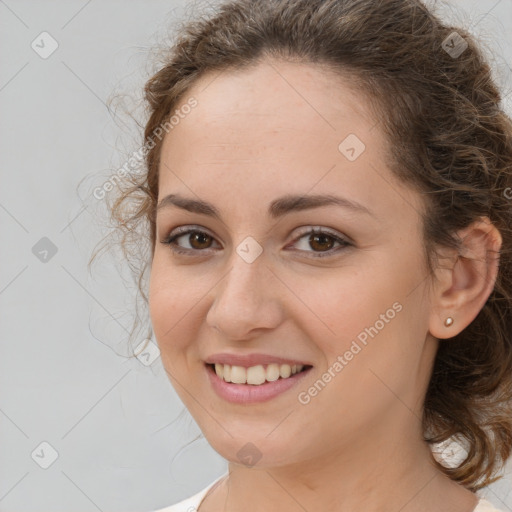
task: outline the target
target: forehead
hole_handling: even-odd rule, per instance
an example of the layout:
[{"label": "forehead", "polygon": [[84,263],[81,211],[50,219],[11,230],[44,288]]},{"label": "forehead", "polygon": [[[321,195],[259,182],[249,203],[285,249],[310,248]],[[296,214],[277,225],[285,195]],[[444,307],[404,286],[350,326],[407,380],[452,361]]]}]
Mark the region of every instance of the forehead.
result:
[{"label": "forehead", "polygon": [[[266,196],[290,193],[304,194],[314,188],[314,192],[342,191],[361,202],[375,202],[377,192],[384,203],[401,199],[395,190],[385,190],[385,180],[391,184],[395,179],[385,167],[385,155],[388,149],[387,142],[365,96],[355,90],[355,82],[350,75],[342,76],[321,66],[280,61],[265,61],[249,68],[206,74],[192,87],[177,106],[178,111],[192,96],[198,104],[166,135],[162,149],[160,172],[160,195],[176,189],[209,196],[212,201],[226,202],[225,192],[231,187],[243,192],[249,202],[252,195],[260,201]],[[401,187],[397,181],[393,187]]]},{"label": "forehead", "polygon": [[[290,132],[317,142],[314,134],[319,131],[323,135],[330,134],[335,141],[349,130],[362,136],[376,125],[376,120],[364,95],[357,91],[357,83],[350,73],[344,76],[331,70],[325,66],[272,60],[266,60],[250,67],[220,72],[210,72],[203,76],[194,84],[180,103],[182,105],[193,95],[198,101],[198,105],[191,114],[200,124],[182,122],[184,129],[192,125],[196,134],[209,140],[226,135],[231,143],[236,141],[256,144],[269,134],[285,136]],[[222,129],[220,133],[211,132],[215,128]],[[373,138],[381,135],[377,130]]]}]

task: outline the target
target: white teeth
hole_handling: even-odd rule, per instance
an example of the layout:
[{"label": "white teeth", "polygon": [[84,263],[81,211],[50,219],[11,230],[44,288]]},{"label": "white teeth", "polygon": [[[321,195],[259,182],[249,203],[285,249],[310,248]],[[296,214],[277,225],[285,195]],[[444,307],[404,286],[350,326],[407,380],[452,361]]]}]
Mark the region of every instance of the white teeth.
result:
[{"label": "white teeth", "polygon": [[266,380],[269,381],[274,381],[279,379],[280,375],[280,367],[279,365],[274,363],[275,364],[270,364],[267,366],[266,375]]},{"label": "white teeth", "polygon": [[266,372],[265,368],[261,365],[250,367],[244,372],[246,379],[243,383],[247,382],[246,383],[254,385],[258,385],[263,383],[266,379]]},{"label": "white teeth", "polygon": [[285,365],[280,365],[280,377],[283,378],[287,378],[291,375],[291,371],[292,369],[290,365],[284,364]]},{"label": "white teeth", "polygon": [[215,371],[218,377],[226,381],[241,384],[260,385],[267,381],[272,382],[282,378],[287,378],[294,374],[299,372],[303,369],[303,365],[298,365],[278,364],[274,363],[268,364],[266,368],[262,365],[258,365],[247,368],[240,366],[215,363]]},{"label": "white teeth", "polygon": [[231,382],[236,383],[242,384],[246,383],[246,372],[245,368],[238,366],[232,366],[231,369]]}]

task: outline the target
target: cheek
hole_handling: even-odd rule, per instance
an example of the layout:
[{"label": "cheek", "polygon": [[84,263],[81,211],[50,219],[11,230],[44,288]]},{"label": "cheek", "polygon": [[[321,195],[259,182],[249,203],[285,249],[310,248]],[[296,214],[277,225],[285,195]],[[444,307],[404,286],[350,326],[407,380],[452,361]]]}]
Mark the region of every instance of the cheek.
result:
[{"label": "cheek", "polygon": [[364,339],[365,328],[374,325],[383,313],[391,318],[397,316],[392,304],[400,298],[399,288],[388,272],[381,272],[377,264],[360,269],[350,268],[341,269],[335,273],[326,273],[322,276],[316,275],[306,279],[302,278],[294,290],[301,302],[307,306],[297,318],[302,318],[302,327],[312,340],[319,341],[325,350],[332,355],[348,349],[351,340],[363,333],[360,337]]},{"label": "cheek", "polygon": [[[301,319],[300,328],[324,355],[324,366],[320,371],[327,371],[330,367],[333,374],[346,377],[334,379],[339,383],[347,378],[357,382],[361,391],[381,386],[369,369],[393,381],[397,368],[397,361],[406,366],[415,361],[419,348],[409,338],[414,334],[408,319],[414,312],[411,296],[407,297],[419,277],[414,271],[409,272],[407,261],[397,262],[395,257],[368,257],[364,265],[341,268],[336,272],[300,280],[295,290],[297,294],[308,307],[309,311],[303,311],[301,315],[296,314],[295,319]],[[339,364],[332,368],[336,360]]]},{"label": "cheek", "polygon": [[186,337],[184,333],[190,326],[190,319],[194,314],[194,309],[201,297],[200,290],[195,291],[179,272],[154,262],[152,267],[148,293],[149,312],[155,336],[160,346],[165,350],[179,349],[181,345],[186,344]]},{"label": "cheek", "polygon": [[330,372],[336,376],[331,379],[330,390],[319,401],[324,400],[327,408],[329,400],[334,399],[346,413],[357,414],[362,418],[373,410],[384,411],[386,406],[397,401],[394,393],[404,396],[411,392],[421,366],[422,346],[424,339],[421,305],[421,277],[417,271],[417,267],[406,261],[397,262],[390,259],[375,260],[372,265],[365,266],[363,270],[353,270],[334,280],[326,279],[314,285],[314,290],[324,290],[314,294],[314,299],[320,306],[320,316],[333,332],[326,336],[321,336],[319,331],[315,334],[310,322],[308,333],[326,356],[325,368],[321,368],[321,372]]}]

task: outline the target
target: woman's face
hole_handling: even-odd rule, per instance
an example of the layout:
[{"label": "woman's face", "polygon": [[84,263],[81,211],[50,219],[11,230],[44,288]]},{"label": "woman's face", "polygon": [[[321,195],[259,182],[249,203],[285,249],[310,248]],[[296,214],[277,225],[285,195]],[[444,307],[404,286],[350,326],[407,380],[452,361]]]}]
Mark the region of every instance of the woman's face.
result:
[{"label": "woman's face", "polygon": [[[248,70],[205,75],[181,102],[182,106],[193,96],[197,103],[165,137],[161,155],[156,242],[150,280],[150,313],[162,360],[175,389],[215,450],[232,462],[269,467],[343,453],[374,453],[378,444],[407,436],[420,440],[422,402],[438,342],[428,332],[430,301],[421,235],[421,196],[398,183],[384,163],[388,146],[377,119],[371,115],[364,98],[348,86],[348,82],[313,65],[268,61]],[[205,362],[214,360],[239,366],[230,373],[235,382],[250,376],[248,384],[223,382]],[[287,362],[305,365],[303,371],[287,379]],[[261,354],[261,359],[236,359],[232,357]],[[178,233],[177,228],[195,230],[189,234]],[[163,243],[176,234],[173,244]]]}]

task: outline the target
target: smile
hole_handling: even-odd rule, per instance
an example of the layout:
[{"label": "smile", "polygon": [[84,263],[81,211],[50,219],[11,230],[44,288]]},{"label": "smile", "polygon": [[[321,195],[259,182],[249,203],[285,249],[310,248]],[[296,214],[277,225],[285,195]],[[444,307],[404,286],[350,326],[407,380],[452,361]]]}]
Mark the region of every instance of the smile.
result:
[{"label": "smile", "polygon": [[260,385],[266,382],[274,382],[280,378],[285,379],[303,370],[304,365],[300,365],[279,364],[257,365],[246,368],[242,366],[223,364],[216,363],[215,366],[215,371],[218,377],[222,379],[226,382],[241,384]]},{"label": "smile", "polygon": [[218,364],[204,364],[213,389],[218,396],[231,403],[246,404],[268,401],[294,387],[313,367],[309,365],[293,365],[272,363],[267,365],[259,365],[248,367],[237,366],[217,363]]}]

